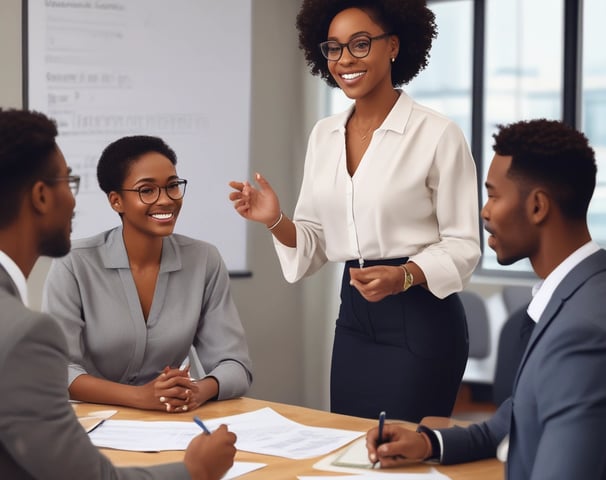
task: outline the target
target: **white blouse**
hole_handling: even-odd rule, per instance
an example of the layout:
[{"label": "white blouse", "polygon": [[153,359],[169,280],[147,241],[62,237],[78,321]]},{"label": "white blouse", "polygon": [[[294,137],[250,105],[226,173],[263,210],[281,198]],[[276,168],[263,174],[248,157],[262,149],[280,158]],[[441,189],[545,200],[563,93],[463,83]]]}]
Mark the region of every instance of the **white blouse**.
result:
[{"label": "white blouse", "polygon": [[370,144],[353,176],[347,172],[345,137],[345,125],[354,108],[318,121],[309,138],[301,190],[293,218],[297,233],[297,247],[286,247],[274,238],[274,243],[286,281],[294,282],[317,271],[326,261],[371,260],[407,257],[423,270],[429,290],[440,299],[464,288],[480,258],[478,197],[475,164],[462,132],[456,124],[446,117],[414,101],[402,91],[398,100],[382,124],[373,134]]}]

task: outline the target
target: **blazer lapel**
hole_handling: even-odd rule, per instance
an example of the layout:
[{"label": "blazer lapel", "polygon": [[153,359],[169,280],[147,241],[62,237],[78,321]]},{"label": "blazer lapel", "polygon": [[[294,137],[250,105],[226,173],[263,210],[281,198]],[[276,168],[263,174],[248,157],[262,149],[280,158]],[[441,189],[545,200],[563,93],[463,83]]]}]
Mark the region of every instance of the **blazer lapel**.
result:
[{"label": "blazer lapel", "polygon": [[606,270],[606,250],[600,250],[585,259],[569,272],[559,284],[533,330],[519,366],[514,382],[513,391],[515,393],[519,377],[527,359],[534,347],[557,314],[560,310],[562,306],[574,293],[582,285],[592,276],[601,271]]},{"label": "blazer lapel", "polygon": [[20,295],[17,287],[8,273],[4,268],[4,267],[0,265],[0,290],[1,290],[12,296],[14,296],[20,299]]}]

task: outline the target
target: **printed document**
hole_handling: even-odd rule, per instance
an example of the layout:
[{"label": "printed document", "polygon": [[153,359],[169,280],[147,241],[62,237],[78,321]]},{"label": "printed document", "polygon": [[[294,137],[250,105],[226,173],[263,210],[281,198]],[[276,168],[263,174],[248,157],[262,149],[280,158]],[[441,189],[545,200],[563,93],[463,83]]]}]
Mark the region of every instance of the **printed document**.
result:
[{"label": "printed document", "polygon": [[[255,411],[214,419],[203,419],[205,424],[211,431],[224,424],[237,435],[236,448],[239,450],[294,459],[301,459],[324,455],[341,447],[364,434],[363,432],[329,428],[306,426],[293,421],[279,414],[271,408],[267,407]],[[203,431],[194,422],[174,421],[168,422],[150,421],[106,420],[89,434],[92,442],[98,447],[137,451],[185,450],[191,439]]]}]

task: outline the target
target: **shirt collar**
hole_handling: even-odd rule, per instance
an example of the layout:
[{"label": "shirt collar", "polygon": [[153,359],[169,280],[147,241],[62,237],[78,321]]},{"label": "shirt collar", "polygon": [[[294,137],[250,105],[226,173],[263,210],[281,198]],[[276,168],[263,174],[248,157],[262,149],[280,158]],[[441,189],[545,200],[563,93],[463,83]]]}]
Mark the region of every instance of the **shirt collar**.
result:
[{"label": "shirt collar", "polygon": [[533,321],[537,322],[543,313],[552,296],[554,291],[568,273],[582,261],[600,249],[599,245],[593,241],[589,241],[570,255],[562,262],[542,281],[536,284],[533,288],[533,297],[528,307],[527,312]]},{"label": "shirt collar", "polygon": [[13,282],[17,288],[20,297],[24,305],[28,305],[27,283],[24,275],[20,269],[14,261],[4,252],[0,249],[0,264],[6,271]]},{"label": "shirt collar", "polygon": [[[396,102],[379,128],[383,130],[390,130],[395,131],[401,134],[403,133],[413,108],[413,101],[402,89],[397,89],[399,96]],[[352,114],[355,104],[352,104],[348,109],[325,119],[328,123],[328,130],[335,132],[336,131],[345,132],[345,126],[349,118]]]}]

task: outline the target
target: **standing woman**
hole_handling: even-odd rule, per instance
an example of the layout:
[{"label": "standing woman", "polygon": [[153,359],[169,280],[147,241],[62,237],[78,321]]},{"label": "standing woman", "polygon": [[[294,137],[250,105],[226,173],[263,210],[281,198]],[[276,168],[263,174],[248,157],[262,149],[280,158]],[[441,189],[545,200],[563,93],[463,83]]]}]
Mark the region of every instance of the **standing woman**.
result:
[{"label": "standing woman", "polygon": [[231,182],[230,199],[242,217],[263,223],[270,229],[285,278],[292,283],[318,270],[327,261],[344,261],[340,311],[336,324],[331,371],[331,410],[338,413],[374,418],[384,409],[390,417],[418,422],[424,415],[451,415],[468,355],[468,338],[464,310],[456,292],[463,290],[480,257],[477,190],[475,166],[462,132],[450,119],[415,102],[396,86],[408,83],[427,63],[432,40],[436,36],[435,18],[423,0],[304,0],[297,19],[300,45],[313,74],[321,76],[329,85],[340,88],[355,102],[347,111],[318,121],[310,135],[301,190],[292,221],[282,212],[277,196],[263,176],[256,174],[257,188],[248,182]]},{"label": "standing woman", "polygon": [[[129,136],[117,140],[105,148],[98,163],[97,174],[100,187],[106,193],[111,207],[120,217],[122,225],[86,239],[74,241],[70,254],[53,262],[45,286],[43,308],[59,321],[67,337],[70,360],[68,375],[70,397],[75,400],[173,412],[183,412],[194,409],[210,400],[231,398],[243,395],[251,384],[251,364],[243,328],[230,293],[228,272],[216,247],[205,242],[173,233],[183,201],[187,180],[177,177],[175,152],[161,138],[148,136]],[[189,368],[179,368],[193,346],[204,371],[199,379],[190,379]]]}]

